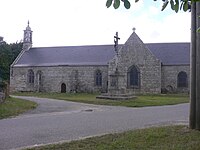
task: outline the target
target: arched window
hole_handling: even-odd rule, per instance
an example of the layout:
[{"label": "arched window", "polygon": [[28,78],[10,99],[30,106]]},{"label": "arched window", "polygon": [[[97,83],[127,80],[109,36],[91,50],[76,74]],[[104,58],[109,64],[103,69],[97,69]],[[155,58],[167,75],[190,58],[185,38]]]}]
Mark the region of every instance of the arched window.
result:
[{"label": "arched window", "polygon": [[39,69],[39,72],[38,70],[36,76],[37,84],[37,88],[38,86],[37,91],[40,92],[41,92],[42,86],[42,73]]},{"label": "arched window", "polygon": [[95,85],[98,86],[102,86],[102,74],[100,70],[97,70],[95,73]]},{"label": "arched window", "polygon": [[127,75],[128,81],[127,79],[128,83],[128,87],[131,88],[139,88],[140,82],[140,74],[139,69],[135,66],[133,66],[129,68],[128,71]]},{"label": "arched window", "polygon": [[67,84],[63,83],[61,85],[61,93],[66,93],[66,85]]},{"label": "arched window", "polygon": [[33,85],[34,81],[34,73],[32,69],[31,68],[28,72],[28,83],[32,83]]},{"label": "arched window", "polygon": [[180,87],[187,87],[188,85],[187,81],[188,83],[187,76],[186,72],[180,71],[182,72],[179,72],[177,79],[177,86]]},{"label": "arched window", "polygon": [[37,78],[39,86],[40,85],[42,80],[42,72],[40,71],[37,72]]}]

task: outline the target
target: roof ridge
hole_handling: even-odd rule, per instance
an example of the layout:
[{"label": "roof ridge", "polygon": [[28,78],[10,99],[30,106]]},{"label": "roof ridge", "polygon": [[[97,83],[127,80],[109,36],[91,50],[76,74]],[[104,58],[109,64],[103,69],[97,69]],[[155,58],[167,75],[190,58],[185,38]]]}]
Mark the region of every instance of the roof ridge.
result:
[{"label": "roof ridge", "polygon": [[190,44],[190,42],[162,42],[160,43],[143,43],[146,44]]},{"label": "roof ridge", "polygon": [[[30,49],[39,48],[59,48],[72,47],[90,47],[103,46],[114,46],[114,44],[107,44],[103,45],[81,45],[67,46],[52,46],[38,47],[33,47]],[[118,45],[122,45],[124,44],[120,44]]]}]

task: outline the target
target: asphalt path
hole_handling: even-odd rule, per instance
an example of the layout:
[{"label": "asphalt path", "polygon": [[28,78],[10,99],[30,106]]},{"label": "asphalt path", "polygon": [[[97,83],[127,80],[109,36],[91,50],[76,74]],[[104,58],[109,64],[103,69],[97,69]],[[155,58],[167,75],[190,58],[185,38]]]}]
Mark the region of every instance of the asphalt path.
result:
[{"label": "asphalt path", "polygon": [[165,125],[181,123],[188,124],[189,112],[189,104],[183,104],[167,106],[148,107],[140,108],[132,108],[117,106],[108,106],[94,105],[70,102],[60,100],[56,100],[44,98],[25,97],[19,96],[17,97],[37,102],[40,105],[34,110],[33,110],[14,118],[4,119],[0,120],[0,150],[15,149],[19,149],[30,146],[47,144],[52,143],[56,143],[62,141],[68,141],[82,139],[82,138],[110,133],[123,132],[123,131],[160,125]]}]

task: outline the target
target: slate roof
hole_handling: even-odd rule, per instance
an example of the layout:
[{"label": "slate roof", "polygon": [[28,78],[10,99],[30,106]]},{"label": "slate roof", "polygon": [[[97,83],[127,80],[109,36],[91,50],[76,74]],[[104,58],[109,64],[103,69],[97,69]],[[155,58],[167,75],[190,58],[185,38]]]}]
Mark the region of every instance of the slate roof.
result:
[{"label": "slate roof", "polygon": [[52,66],[73,65],[107,65],[109,60],[114,57],[115,52],[114,50],[114,46],[112,45],[97,45],[93,46],[76,46],[56,47],[48,47],[32,48],[28,51],[25,51],[24,53],[14,66]]},{"label": "slate roof", "polygon": [[[95,45],[91,46],[77,46],[55,47],[48,47],[32,48],[28,51],[25,51],[21,57],[16,61],[17,62],[13,65],[17,67],[24,66],[51,66],[74,65],[108,65],[108,61],[113,58],[115,54],[114,47],[113,45]],[[189,51],[190,47],[189,43],[148,43],[150,44],[146,44],[146,45],[155,56],[159,59],[160,59],[163,65],[189,65],[189,55],[190,57]]]},{"label": "slate roof", "polygon": [[150,44],[146,44],[146,45],[157,58],[161,61],[163,65],[189,65],[190,63],[190,43],[148,43]]}]

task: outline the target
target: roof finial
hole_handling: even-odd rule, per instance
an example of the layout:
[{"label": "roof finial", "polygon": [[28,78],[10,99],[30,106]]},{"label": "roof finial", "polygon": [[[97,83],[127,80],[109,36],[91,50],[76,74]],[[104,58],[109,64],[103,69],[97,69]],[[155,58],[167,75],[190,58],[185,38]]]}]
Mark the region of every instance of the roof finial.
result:
[{"label": "roof finial", "polygon": [[29,19],[28,21],[28,27],[29,25]]},{"label": "roof finial", "polygon": [[136,28],[134,26],[132,30],[133,30],[134,33],[136,30]]}]

